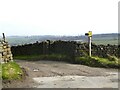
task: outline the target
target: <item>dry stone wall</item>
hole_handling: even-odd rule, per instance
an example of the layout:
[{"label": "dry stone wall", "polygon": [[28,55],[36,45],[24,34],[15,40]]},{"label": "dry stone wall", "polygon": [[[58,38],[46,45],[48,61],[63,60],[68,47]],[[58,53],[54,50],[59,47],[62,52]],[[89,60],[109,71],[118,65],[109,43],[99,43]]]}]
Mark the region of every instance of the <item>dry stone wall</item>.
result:
[{"label": "dry stone wall", "polygon": [[13,61],[13,57],[11,52],[11,48],[7,41],[1,40],[0,43],[0,63],[6,63],[12,61]]},{"label": "dry stone wall", "polygon": [[[82,56],[80,57],[88,55],[88,49],[89,51],[88,43],[78,43],[70,41],[55,41],[53,42],[49,41],[47,42],[39,42],[32,44],[23,45],[19,46],[12,46],[12,52],[14,56],[29,55],[38,55],[53,54],[62,54],[72,56],[72,55],[75,56]],[[120,51],[119,47],[120,47],[119,45],[96,45],[92,43],[92,56],[107,57],[108,57],[108,55],[119,57],[120,57]]]},{"label": "dry stone wall", "polygon": [[[120,45],[109,45],[111,44],[105,45],[97,45],[92,43],[92,55],[95,56],[104,57],[108,57],[108,55],[119,57],[120,57],[120,48],[119,50]],[[84,56],[86,53],[88,56],[88,52],[89,48],[87,43],[82,43],[84,44],[78,44],[78,46],[77,46],[80,54],[81,53],[83,53],[78,55],[82,56],[84,52]],[[77,54],[78,54],[78,53],[77,52]]]}]

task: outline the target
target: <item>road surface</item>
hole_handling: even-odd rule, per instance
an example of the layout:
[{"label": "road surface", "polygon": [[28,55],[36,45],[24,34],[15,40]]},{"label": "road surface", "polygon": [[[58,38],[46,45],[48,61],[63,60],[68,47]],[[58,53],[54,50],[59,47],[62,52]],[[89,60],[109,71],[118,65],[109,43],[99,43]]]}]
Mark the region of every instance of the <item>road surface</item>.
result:
[{"label": "road surface", "polygon": [[19,81],[15,81],[3,84],[3,87],[16,88],[118,88],[118,70],[116,69],[112,69],[98,68],[90,67],[82,65],[76,64],[71,64],[63,62],[52,61],[42,60],[38,61],[34,61],[16,60],[16,61],[23,69],[24,67],[27,73],[27,77],[25,80]]}]

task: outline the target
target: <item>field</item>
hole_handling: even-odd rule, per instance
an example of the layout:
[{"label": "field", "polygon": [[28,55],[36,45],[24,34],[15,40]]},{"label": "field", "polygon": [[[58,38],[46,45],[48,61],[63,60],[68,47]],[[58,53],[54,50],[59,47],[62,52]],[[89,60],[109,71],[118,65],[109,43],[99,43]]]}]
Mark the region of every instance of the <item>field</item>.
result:
[{"label": "field", "polygon": [[[76,41],[87,42],[87,36],[82,35],[80,36],[57,36],[45,35],[43,36],[9,36],[8,35],[7,40],[10,44],[11,45],[18,45],[31,43],[35,43],[37,41],[41,41],[39,42],[46,40],[54,40],[52,41],[56,40],[71,41]],[[113,33],[109,34],[94,34],[92,37],[92,42],[96,44],[102,44],[107,45],[105,44],[110,44],[115,45],[113,44],[118,44],[118,34],[116,33]]]}]

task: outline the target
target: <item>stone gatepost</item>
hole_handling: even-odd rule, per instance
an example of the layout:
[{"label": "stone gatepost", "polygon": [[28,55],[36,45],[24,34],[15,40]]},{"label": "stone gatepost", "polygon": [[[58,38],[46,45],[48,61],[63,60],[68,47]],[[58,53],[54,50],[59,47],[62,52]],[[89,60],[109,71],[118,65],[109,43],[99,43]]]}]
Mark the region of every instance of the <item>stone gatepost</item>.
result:
[{"label": "stone gatepost", "polygon": [[[5,36],[3,35],[3,39],[0,40],[0,63],[6,63],[11,61],[13,61],[13,57],[11,52],[11,48],[7,41],[5,40]],[[3,33],[4,34],[4,33]]]}]

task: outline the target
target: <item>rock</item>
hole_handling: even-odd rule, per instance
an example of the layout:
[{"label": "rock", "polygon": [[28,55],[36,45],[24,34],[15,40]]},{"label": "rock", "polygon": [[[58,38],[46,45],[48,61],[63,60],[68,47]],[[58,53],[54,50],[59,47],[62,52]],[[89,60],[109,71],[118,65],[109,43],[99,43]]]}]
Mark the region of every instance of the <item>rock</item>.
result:
[{"label": "rock", "polygon": [[35,72],[36,72],[40,71],[37,69],[32,70]]}]

